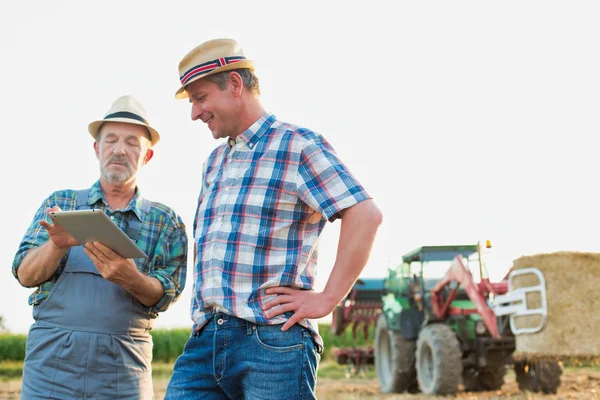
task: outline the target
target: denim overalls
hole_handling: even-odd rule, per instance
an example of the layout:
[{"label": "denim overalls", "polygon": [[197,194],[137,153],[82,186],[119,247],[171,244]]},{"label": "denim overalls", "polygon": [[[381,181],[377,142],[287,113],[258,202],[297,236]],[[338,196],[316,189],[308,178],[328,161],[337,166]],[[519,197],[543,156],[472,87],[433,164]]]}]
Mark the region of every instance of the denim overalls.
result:
[{"label": "denim overalls", "polygon": [[[153,399],[153,392],[151,375],[152,339],[148,332],[152,327],[152,316],[149,312],[149,308],[144,306],[120,286],[104,279],[84,251],[82,246],[70,248],[66,266],[46,299],[40,304],[33,307],[34,323],[29,330],[23,374],[21,399]],[[142,223],[134,213],[130,213],[127,234],[133,241],[137,240]],[[76,209],[90,208],[87,203],[89,189],[78,192]],[[152,203],[143,199],[142,220],[150,209]]]}]

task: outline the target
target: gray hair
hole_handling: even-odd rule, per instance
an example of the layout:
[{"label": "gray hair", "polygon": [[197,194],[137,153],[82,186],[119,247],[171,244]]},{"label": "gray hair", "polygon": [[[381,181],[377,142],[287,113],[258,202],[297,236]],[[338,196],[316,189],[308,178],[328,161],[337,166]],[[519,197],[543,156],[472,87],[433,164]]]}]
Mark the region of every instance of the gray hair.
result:
[{"label": "gray hair", "polygon": [[235,72],[239,74],[243,82],[245,88],[252,94],[256,96],[260,94],[259,80],[258,79],[251,69],[245,68],[240,69],[235,69],[230,71],[226,71],[207,76],[205,79],[209,80],[214,83],[222,90],[226,89],[227,82],[229,79],[229,73]]}]

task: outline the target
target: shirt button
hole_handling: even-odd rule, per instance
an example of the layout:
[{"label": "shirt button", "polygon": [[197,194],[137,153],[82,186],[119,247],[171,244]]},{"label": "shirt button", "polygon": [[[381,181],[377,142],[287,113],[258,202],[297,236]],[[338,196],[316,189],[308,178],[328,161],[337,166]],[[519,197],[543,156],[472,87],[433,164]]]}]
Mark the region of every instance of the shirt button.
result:
[{"label": "shirt button", "polygon": [[223,217],[219,217],[218,220],[218,222],[222,222],[223,221]]},{"label": "shirt button", "polygon": [[222,325],[224,322],[224,320],[220,318],[219,318],[217,322],[219,324],[217,325]]}]

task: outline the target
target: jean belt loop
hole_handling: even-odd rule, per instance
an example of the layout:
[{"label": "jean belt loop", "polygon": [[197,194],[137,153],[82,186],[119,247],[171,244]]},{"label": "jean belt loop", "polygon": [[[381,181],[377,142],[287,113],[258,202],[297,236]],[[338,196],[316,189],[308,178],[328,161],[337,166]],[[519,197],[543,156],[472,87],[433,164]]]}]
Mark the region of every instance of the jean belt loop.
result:
[{"label": "jean belt loop", "polygon": [[251,322],[250,321],[246,321],[246,332],[248,336],[252,335],[253,333],[254,328],[255,330],[255,325]]}]

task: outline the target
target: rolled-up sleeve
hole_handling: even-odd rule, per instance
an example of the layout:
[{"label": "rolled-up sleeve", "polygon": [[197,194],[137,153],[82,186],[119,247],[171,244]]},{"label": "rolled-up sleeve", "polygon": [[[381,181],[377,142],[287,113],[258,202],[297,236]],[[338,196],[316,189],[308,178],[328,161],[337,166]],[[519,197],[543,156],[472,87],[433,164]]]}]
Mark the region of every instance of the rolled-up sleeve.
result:
[{"label": "rolled-up sleeve", "polygon": [[20,265],[29,250],[42,245],[48,241],[49,237],[47,230],[38,223],[43,220],[49,221],[49,218],[46,213],[46,209],[52,206],[55,202],[53,201],[51,197],[46,198],[36,212],[32,220],[19,245],[19,247],[13,260],[12,268],[12,272],[15,278],[19,280],[17,272]]},{"label": "rolled-up sleeve", "polygon": [[187,255],[188,241],[185,226],[179,217],[177,217],[177,223],[161,236],[157,245],[154,259],[155,263],[154,267],[148,275],[157,279],[162,285],[164,289],[164,294],[157,304],[151,307],[151,312],[156,313],[166,311],[179,297],[183,291],[185,286],[187,270]]},{"label": "rolled-up sleeve", "polygon": [[327,219],[333,221],[338,218],[340,212],[363,201],[371,198],[360,184],[341,161],[331,146],[324,139],[320,139],[308,142],[301,153],[298,170],[297,188],[300,199]]}]

